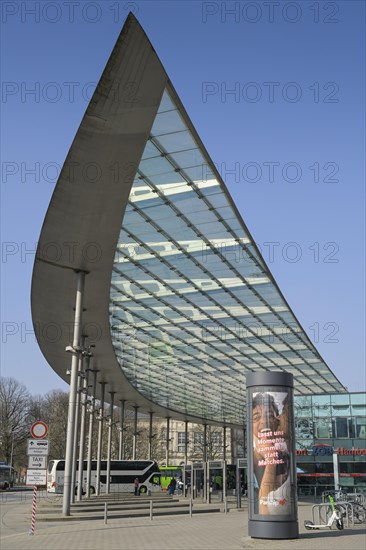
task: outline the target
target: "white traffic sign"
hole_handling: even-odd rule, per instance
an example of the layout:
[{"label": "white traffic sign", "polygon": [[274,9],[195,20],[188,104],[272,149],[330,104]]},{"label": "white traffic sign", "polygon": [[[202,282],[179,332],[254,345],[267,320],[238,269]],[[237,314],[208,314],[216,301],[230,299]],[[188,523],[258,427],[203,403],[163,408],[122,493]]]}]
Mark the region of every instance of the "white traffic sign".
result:
[{"label": "white traffic sign", "polygon": [[48,440],[44,440],[30,439],[28,441],[28,447],[27,454],[30,455],[40,455],[47,456],[48,454]]},{"label": "white traffic sign", "polygon": [[47,456],[41,455],[29,455],[28,458],[28,468],[31,469],[46,469],[47,465],[46,464]]},{"label": "white traffic sign", "polygon": [[39,421],[32,424],[31,429],[31,431],[30,429],[33,438],[38,439],[43,439],[48,433],[48,427],[43,421]]},{"label": "white traffic sign", "polygon": [[28,469],[27,472],[26,481],[26,485],[46,485],[47,481],[47,472],[46,470],[42,470]]}]

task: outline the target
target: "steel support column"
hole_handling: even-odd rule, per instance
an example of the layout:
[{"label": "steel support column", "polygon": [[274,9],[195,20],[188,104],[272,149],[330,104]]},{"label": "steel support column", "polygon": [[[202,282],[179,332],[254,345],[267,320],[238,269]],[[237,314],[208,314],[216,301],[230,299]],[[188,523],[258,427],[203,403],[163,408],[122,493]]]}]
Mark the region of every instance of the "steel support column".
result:
[{"label": "steel support column", "polygon": [[226,452],[227,444],[226,440],[227,430],[226,426],[224,426],[223,429],[223,460],[226,461]]},{"label": "steel support column", "polygon": [[152,458],[152,451],[153,433],[153,412],[149,412],[149,430],[148,457],[150,461]]},{"label": "steel support column", "polygon": [[223,428],[223,499],[224,503],[227,496],[227,478],[226,459],[226,450],[227,446],[226,439],[226,431],[227,429],[225,425]]},{"label": "steel support column", "polygon": [[133,446],[132,459],[135,460],[136,460],[137,452],[137,442],[138,432],[137,428],[138,424],[138,406],[134,406],[134,423],[133,442]]},{"label": "steel support column", "polygon": [[165,462],[167,467],[169,463],[169,451],[170,433],[170,419],[171,418],[167,417],[166,432],[166,458]]},{"label": "steel support column", "polygon": [[241,481],[240,477],[239,462],[238,453],[237,451],[236,466],[236,494],[237,508],[241,508]]},{"label": "steel support column", "polygon": [[[187,486],[186,474],[186,470],[188,463],[188,421],[185,421],[185,437],[184,442],[185,440],[184,447],[184,456],[185,456],[184,460],[185,464],[183,474],[183,478],[184,490],[183,494],[185,498],[187,495],[187,489],[186,484]],[[191,473],[191,478],[192,476],[192,471]]]},{"label": "steel support column", "polygon": [[75,427],[74,432],[73,455],[72,463],[71,486],[71,503],[75,503],[75,496],[77,473],[77,460],[79,439],[80,423],[80,401],[81,379],[82,368],[83,358],[80,352],[78,360],[78,369],[77,390],[75,408]]},{"label": "steel support column", "polygon": [[207,501],[208,497],[208,480],[209,476],[207,460],[207,424],[204,424],[203,441],[203,453],[204,473],[203,494],[203,499]]},{"label": "steel support column", "polygon": [[104,407],[105,389],[106,383],[101,381],[101,392],[100,411],[98,421],[99,419],[98,434],[97,454],[96,487],[96,495],[99,496],[100,494],[100,480],[101,466],[102,444],[103,431],[104,413]]},{"label": "steel support column", "polygon": [[88,443],[87,468],[86,494],[86,497],[89,498],[91,489],[91,465],[93,453],[93,433],[95,410],[95,399],[97,379],[97,375],[98,371],[96,369],[93,373],[93,377],[92,396],[90,406],[89,420]]},{"label": "steel support column", "polygon": [[86,355],[86,366],[84,374],[83,384],[80,401],[81,401],[81,408],[80,429],[79,452],[79,461],[77,493],[77,500],[80,501],[82,500],[83,487],[84,473],[84,467],[83,469],[84,461],[85,440],[86,422],[86,418],[87,396],[88,392],[89,370],[90,357]]},{"label": "steel support column", "polygon": [[109,494],[110,492],[110,480],[111,462],[111,458],[112,436],[112,431],[114,418],[114,396],[116,392],[109,392],[111,397],[110,402],[110,411],[108,427],[108,437],[107,460],[107,474],[106,493]]},{"label": "steel support column", "polygon": [[78,356],[80,349],[80,343],[82,324],[82,316],[83,298],[85,282],[85,272],[79,271],[77,275],[77,284],[75,308],[73,344],[71,349],[72,353],[70,385],[68,415],[65,461],[64,487],[63,500],[63,513],[66,517],[70,515],[71,487],[74,435],[75,431],[75,407],[77,391],[78,367]]},{"label": "steel support column", "polygon": [[124,460],[125,456],[124,449],[124,434],[125,426],[124,428],[125,410],[125,400],[120,400],[121,405],[120,410],[120,419],[119,440],[119,452],[118,454],[119,460]]},{"label": "steel support column", "polygon": [[245,458],[247,457],[247,453],[246,436],[246,425],[244,425],[243,428],[243,458]]}]

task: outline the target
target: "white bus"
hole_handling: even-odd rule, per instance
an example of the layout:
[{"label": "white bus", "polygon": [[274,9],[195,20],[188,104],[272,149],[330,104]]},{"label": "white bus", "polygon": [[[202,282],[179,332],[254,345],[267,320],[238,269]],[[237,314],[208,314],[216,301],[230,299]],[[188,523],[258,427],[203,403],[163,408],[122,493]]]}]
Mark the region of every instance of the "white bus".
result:
[{"label": "white bus", "polygon": [[[127,460],[122,461],[116,460],[111,460],[110,469],[110,492],[134,492],[134,481],[136,477],[140,480],[140,493],[155,492],[161,491],[160,474],[158,464],[152,460],[137,460],[139,461]],[[63,493],[64,480],[65,460],[61,459],[59,460],[52,460],[48,463],[47,478],[47,491],[53,493]],[[107,479],[107,461],[102,459],[100,474],[100,492],[105,494]],[[91,472],[90,493],[95,494],[97,485],[97,460],[91,460]],[[87,472],[87,461],[84,461],[83,468],[83,494],[86,490]],[[77,467],[75,493],[77,489],[78,472],[79,461],[77,461]]]}]

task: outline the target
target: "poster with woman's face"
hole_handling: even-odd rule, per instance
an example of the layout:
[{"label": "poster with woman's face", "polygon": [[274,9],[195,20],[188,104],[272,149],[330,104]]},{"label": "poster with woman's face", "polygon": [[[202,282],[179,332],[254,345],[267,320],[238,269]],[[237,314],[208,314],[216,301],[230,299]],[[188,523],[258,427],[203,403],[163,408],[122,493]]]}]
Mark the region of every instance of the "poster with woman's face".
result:
[{"label": "poster with woman's face", "polygon": [[253,461],[254,513],[262,515],[293,515],[294,501],[292,495],[291,472],[293,459],[292,454],[291,428],[289,422],[289,406],[291,398],[288,388],[283,388],[283,391],[262,391],[253,391],[251,397],[251,424]]}]

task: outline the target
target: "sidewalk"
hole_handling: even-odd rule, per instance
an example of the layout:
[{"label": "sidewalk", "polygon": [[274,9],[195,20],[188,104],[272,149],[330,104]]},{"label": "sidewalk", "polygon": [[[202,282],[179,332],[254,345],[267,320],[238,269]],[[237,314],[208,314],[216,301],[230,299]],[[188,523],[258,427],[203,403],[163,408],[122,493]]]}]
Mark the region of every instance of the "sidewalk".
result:
[{"label": "sidewalk", "polygon": [[43,522],[36,523],[36,531],[34,536],[29,535],[31,505],[29,501],[24,503],[4,503],[1,508],[1,550],[8,550],[86,550],[235,550],[239,549],[258,550],[320,550],[362,550],[366,548],[366,540],[365,525],[356,526],[352,529],[342,531],[332,530],[310,532],[305,530],[303,526],[304,520],[311,518],[311,505],[303,505],[299,507],[299,516],[300,538],[296,540],[278,541],[251,539],[247,532],[247,510],[232,510],[226,515],[222,513],[214,513],[205,515],[156,517],[152,521],[148,518],[125,519],[109,519],[106,526],[102,520]]}]

